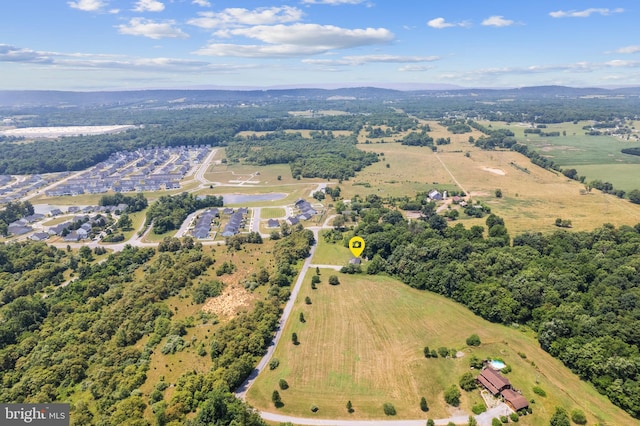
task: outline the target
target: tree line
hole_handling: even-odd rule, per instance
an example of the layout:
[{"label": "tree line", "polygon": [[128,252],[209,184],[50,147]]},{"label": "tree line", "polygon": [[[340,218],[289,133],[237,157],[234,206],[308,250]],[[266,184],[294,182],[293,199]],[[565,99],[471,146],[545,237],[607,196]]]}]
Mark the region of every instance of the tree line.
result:
[{"label": "tree line", "polygon": [[636,367],[640,361],[640,275],[637,268],[640,255],[640,225],[616,228],[606,224],[590,232],[570,232],[559,230],[551,234],[527,233],[511,238],[501,218],[493,215],[488,216],[486,231],[478,225],[466,230],[461,224],[449,227],[426,215],[422,221],[399,220],[385,208],[371,207],[362,213],[359,225],[345,237],[345,244],[353,234],[363,237],[367,242],[363,256],[368,257],[367,274],[385,273],[398,278],[412,287],[433,291],[451,298],[469,307],[473,312],[493,322],[527,325],[536,331],[542,348],[561,360],[580,377],[589,381],[613,402],[636,418],[640,418],[640,371]]}]

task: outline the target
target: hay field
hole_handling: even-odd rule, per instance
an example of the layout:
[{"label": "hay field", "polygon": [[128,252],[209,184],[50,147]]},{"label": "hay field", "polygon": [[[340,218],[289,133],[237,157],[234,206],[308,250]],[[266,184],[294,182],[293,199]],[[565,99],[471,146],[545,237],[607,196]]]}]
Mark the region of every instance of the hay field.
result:
[{"label": "hay field", "polygon": [[[291,387],[279,391],[285,405],[278,410],[281,414],[326,418],[383,419],[382,403],[389,402],[395,406],[398,419],[417,418],[445,418],[452,414],[451,408],[444,403],[443,394],[445,388],[458,382],[460,376],[469,369],[469,357],[473,354],[479,357],[500,357],[514,369],[508,378],[530,399],[535,398],[534,415],[521,418],[522,425],[547,425],[556,405],[585,410],[591,425],[598,419],[609,424],[632,424],[632,419],[542,350],[531,333],[484,321],[457,303],[432,293],[416,290],[388,277],[339,274],[341,285],[335,286],[327,285],[327,277],[336,272],[324,269],[321,273],[322,281],[317,290],[310,290],[310,273],[304,283],[275,355],[281,363],[277,369],[264,371],[249,391],[248,401],[258,409],[275,410],[270,400],[272,391],[278,388],[279,379],[284,378]],[[434,348],[443,346],[464,352],[465,356],[453,359],[426,359],[423,355],[423,346]],[[479,391],[463,393],[460,408],[469,414],[472,405],[480,401]],[[465,338],[474,333],[478,334],[483,342],[479,348],[466,347]],[[548,393],[546,399],[534,395],[532,389],[537,383]],[[423,395],[431,408],[427,414],[420,411],[419,402]],[[344,406],[348,400],[352,401],[355,412],[349,415]],[[300,344],[292,345],[290,335],[297,332]],[[314,404],[320,408],[317,414],[311,414],[310,407]],[[306,323],[299,322],[299,312],[304,312]],[[306,296],[311,297],[312,305],[303,303]],[[525,360],[517,352],[525,353]]]},{"label": "hay field", "polygon": [[[504,217],[506,225],[512,236],[527,231],[551,232],[556,229],[555,218],[570,219],[575,230],[591,230],[605,223],[617,225],[633,225],[640,222],[640,206],[594,190],[589,195],[580,195],[585,186],[560,174],[545,170],[533,164],[523,155],[509,151],[485,151],[477,148],[468,142],[469,133],[461,135],[451,135],[438,123],[429,122],[434,137],[451,137],[452,144],[441,146],[435,154],[428,148],[403,146],[397,143],[358,145],[361,149],[385,153],[380,162],[364,169],[352,180],[342,184],[344,197],[348,198],[356,194],[364,195],[371,194],[413,197],[417,191],[427,191],[435,187],[448,190],[457,188],[454,178],[473,200],[483,201],[490,205],[494,213]],[[493,195],[498,188],[502,190],[503,198],[497,198]],[[621,169],[621,173],[629,173],[629,169]],[[631,180],[640,174],[631,174]],[[636,165],[625,165],[631,169]],[[385,163],[391,164],[387,170]],[[523,172],[526,167],[529,173]]]}]

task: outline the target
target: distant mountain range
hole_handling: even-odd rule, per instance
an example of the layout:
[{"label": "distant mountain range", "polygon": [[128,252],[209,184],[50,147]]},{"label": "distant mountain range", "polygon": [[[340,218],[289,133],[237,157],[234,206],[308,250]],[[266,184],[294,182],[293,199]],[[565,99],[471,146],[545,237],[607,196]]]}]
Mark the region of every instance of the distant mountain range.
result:
[{"label": "distant mountain range", "polygon": [[0,91],[0,107],[103,107],[107,106],[138,107],[142,108],[172,104],[182,104],[186,105],[220,103],[267,102],[276,100],[335,99],[380,99],[384,100],[405,99],[414,97],[471,96],[480,96],[497,99],[514,97],[553,98],[608,97],[622,96],[627,97],[640,97],[640,87],[616,88],[612,89],[600,88],[577,88],[562,86],[541,86],[503,89],[479,88],[474,89],[457,87],[452,85],[422,85],[431,88],[418,90],[399,90],[406,85],[397,85],[397,89],[374,87],[351,87],[331,89],[309,88],[271,88],[262,90],[190,89],[79,92],[65,91],[36,91],[10,90]]}]

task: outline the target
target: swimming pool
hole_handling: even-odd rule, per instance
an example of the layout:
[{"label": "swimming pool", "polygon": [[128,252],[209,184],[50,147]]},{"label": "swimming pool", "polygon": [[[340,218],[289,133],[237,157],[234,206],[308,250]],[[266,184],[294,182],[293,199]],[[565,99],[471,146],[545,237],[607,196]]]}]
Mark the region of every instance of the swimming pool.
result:
[{"label": "swimming pool", "polygon": [[491,360],[489,363],[493,369],[500,370],[506,367],[506,365],[504,362],[497,360]]}]

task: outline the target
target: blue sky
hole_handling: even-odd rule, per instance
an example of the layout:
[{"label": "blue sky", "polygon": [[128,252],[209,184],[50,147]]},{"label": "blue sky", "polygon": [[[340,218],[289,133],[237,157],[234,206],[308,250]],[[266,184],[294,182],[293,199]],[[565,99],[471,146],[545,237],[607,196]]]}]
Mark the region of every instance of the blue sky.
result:
[{"label": "blue sky", "polygon": [[371,86],[409,88],[427,84],[451,84],[467,87],[513,87],[556,84],[581,87],[640,85],[640,3],[632,0],[539,0],[531,1],[509,0],[274,0],[270,1],[158,0],[15,0],[0,7],[0,89],[111,90],[116,89],[226,87],[238,88]]}]

